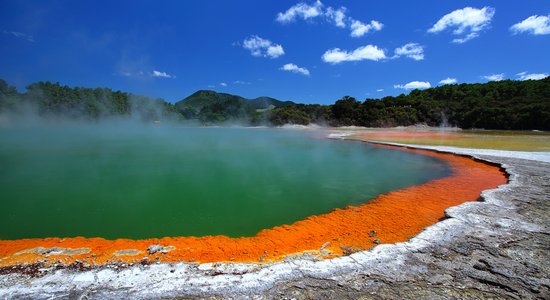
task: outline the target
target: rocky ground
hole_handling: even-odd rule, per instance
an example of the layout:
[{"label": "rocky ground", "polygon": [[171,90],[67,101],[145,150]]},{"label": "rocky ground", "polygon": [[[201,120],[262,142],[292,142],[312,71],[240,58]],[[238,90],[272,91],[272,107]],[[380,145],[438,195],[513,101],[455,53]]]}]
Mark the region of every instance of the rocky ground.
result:
[{"label": "rocky ground", "polygon": [[451,298],[499,298],[550,299],[550,163],[537,160],[520,159],[504,155],[490,155],[473,153],[478,158],[500,164],[511,175],[509,184],[483,193],[483,201],[466,203],[447,210],[448,218],[428,228],[408,242],[382,245],[369,250],[330,260],[319,260],[305,256],[290,258],[283,262],[270,264],[161,264],[126,266],[112,266],[95,269],[39,269],[32,272],[10,272],[0,275],[0,299],[24,298],[49,299],[192,298],[321,299],[389,299],[418,298],[430,299]]}]

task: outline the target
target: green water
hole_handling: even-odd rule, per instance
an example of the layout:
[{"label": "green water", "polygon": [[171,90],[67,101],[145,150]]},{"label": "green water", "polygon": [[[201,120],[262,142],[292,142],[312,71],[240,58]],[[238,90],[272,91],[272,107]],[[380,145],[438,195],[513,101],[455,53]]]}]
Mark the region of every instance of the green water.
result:
[{"label": "green water", "polygon": [[263,229],[294,222],[315,214],[325,213],[335,208],[364,203],[381,193],[423,183],[449,174],[449,167],[437,159],[397,150],[381,149],[357,142],[327,140],[320,137],[320,132],[267,129],[223,128],[188,128],[164,125],[131,125],[120,123],[105,125],[69,124],[0,128],[0,239],[9,239],[56,236],[65,237],[143,238],[186,235],[201,236],[206,235],[251,236]]}]

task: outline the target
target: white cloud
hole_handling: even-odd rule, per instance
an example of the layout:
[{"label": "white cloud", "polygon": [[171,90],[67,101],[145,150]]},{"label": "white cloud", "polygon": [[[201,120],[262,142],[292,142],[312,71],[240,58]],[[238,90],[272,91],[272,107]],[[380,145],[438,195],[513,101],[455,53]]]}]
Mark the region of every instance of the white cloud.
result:
[{"label": "white cloud", "polygon": [[287,11],[278,13],[276,20],[281,23],[289,23],[294,21],[298,18],[302,18],[302,19],[306,20],[317,17],[323,14],[323,4],[318,0],[312,6],[302,2],[290,7]]},{"label": "white cloud", "polygon": [[417,81],[413,81],[402,85],[403,84],[398,84],[394,85],[394,88],[399,89],[426,89],[431,87],[431,84],[428,82]]},{"label": "white cloud", "polygon": [[2,33],[7,34],[9,34],[21,39],[23,39],[29,42],[36,42],[33,37],[32,35],[26,34],[21,32],[13,31],[2,30]]},{"label": "white cloud", "polygon": [[223,87],[227,87],[227,83],[223,82],[222,81],[219,85]]},{"label": "white cloud", "polygon": [[466,42],[478,36],[478,34],[476,33],[471,33],[462,38],[456,38],[451,41],[454,43],[461,44]]},{"label": "white cloud", "polygon": [[345,24],[346,19],[345,12],[346,12],[346,8],[344,7],[340,7],[340,8],[336,10],[331,7],[330,7],[326,10],[325,14],[328,19],[333,22],[335,26],[342,28],[346,28],[346,22]]},{"label": "white cloud", "polygon": [[379,92],[383,92],[385,90],[383,89],[378,89],[375,91]]},{"label": "white cloud", "polygon": [[365,24],[360,21],[356,20],[352,20],[350,27],[351,29],[351,36],[354,37],[361,37],[367,33],[371,31],[378,31],[382,29],[383,25],[383,24],[375,20],[371,20],[370,24]]},{"label": "white cloud", "polygon": [[451,84],[457,83],[457,79],[455,78],[451,78],[449,77],[447,78],[440,81],[439,80],[439,84],[444,84],[442,85]]},{"label": "white cloud", "polygon": [[145,72],[140,70],[134,71],[129,71],[124,70],[113,73],[113,75],[118,76],[122,76],[132,78],[138,78],[143,79],[147,77],[154,77],[152,72],[150,73],[145,73]]},{"label": "white cloud", "polygon": [[544,16],[533,15],[522,21],[510,27],[510,29],[514,34],[526,32],[535,35],[543,35],[550,34],[550,15]]},{"label": "white cloud", "polygon": [[233,82],[234,84],[249,85],[252,83],[247,81],[242,81],[238,80]]},{"label": "white cloud", "polygon": [[176,77],[165,72],[158,71],[156,70],[152,70],[154,71],[150,74],[151,76],[151,77],[168,78],[176,78]]},{"label": "white cloud", "polygon": [[291,72],[296,73],[297,73],[307,76],[311,75],[308,69],[302,67],[298,67],[297,65],[290,63],[284,65],[279,69],[282,70]]},{"label": "white cloud", "polygon": [[480,9],[469,7],[464,7],[466,8],[456,10],[444,16],[433,25],[428,31],[430,33],[437,33],[443,31],[448,28],[455,28],[452,33],[455,35],[462,35],[462,37],[456,38],[452,41],[455,43],[463,43],[479,36],[479,33],[487,27],[488,27],[495,13],[495,9],[491,7],[484,7]]},{"label": "white cloud", "polygon": [[490,81],[500,81],[504,80],[504,73],[499,73],[501,74],[494,74],[482,76],[483,79]]},{"label": "white cloud", "polygon": [[395,49],[394,54],[395,52],[395,57],[405,56],[418,61],[419,60],[423,60],[424,58],[424,47],[421,45],[417,43],[409,43],[407,44],[406,44],[401,47]]},{"label": "white cloud", "polygon": [[337,64],[342,62],[351,61],[371,60],[376,61],[387,58],[386,57],[384,50],[379,48],[374,45],[367,45],[358,48],[350,52],[336,48],[327,51],[323,54],[322,59],[325,62],[332,64]]},{"label": "white cloud", "polygon": [[516,74],[519,80],[538,80],[543,79],[549,76],[549,74],[545,73],[531,73],[523,72]]},{"label": "white cloud", "polygon": [[267,49],[267,56],[271,57],[272,58],[276,58],[284,54],[284,51],[281,45],[275,44],[270,46]]},{"label": "white cloud", "polygon": [[284,54],[284,50],[282,46],[274,43],[269,40],[261,38],[258,36],[251,36],[251,37],[243,41],[243,48],[248,49],[253,56],[264,57],[276,58]]},{"label": "white cloud", "polygon": [[356,20],[346,16],[347,9],[344,7],[340,7],[337,9],[330,7],[325,8],[321,1],[317,0],[316,2],[310,5],[303,2],[294,5],[284,12],[277,13],[276,21],[285,24],[293,22],[298,19],[308,20],[324,16],[328,22],[332,23],[339,28],[351,28],[351,37],[360,37],[371,31],[378,31],[382,29],[383,25],[380,21],[372,20],[366,24],[358,20]]}]

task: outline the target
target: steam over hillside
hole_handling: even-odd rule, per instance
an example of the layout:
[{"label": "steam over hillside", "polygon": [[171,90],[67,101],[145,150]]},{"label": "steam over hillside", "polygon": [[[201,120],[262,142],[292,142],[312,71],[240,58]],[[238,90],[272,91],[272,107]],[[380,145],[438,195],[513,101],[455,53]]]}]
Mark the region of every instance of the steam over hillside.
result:
[{"label": "steam over hillside", "polygon": [[126,93],[105,88],[87,88],[62,86],[58,83],[42,82],[30,84],[25,93],[18,93],[14,87],[10,86],[4,81],[0,79],[0,114],[11,119],[15,118],[36,117],[47,119],[87,120],[92,121],[115,117],[126,117],[148,122],[170,119],[177,120],[179,115],[173,105],[161,99],[153,99],[148,97]]}]

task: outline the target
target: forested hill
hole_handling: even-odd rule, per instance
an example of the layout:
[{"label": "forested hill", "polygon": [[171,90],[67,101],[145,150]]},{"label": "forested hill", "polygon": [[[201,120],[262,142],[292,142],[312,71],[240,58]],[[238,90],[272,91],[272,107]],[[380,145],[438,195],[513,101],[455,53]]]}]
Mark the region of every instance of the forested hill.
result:
[{"label": "forested hill", "polygon": [[544,79],[520,81],[507,80],[480,84],[458,84],[448,85],[422,90],[414,90],[409,95],[402,94],[396,97],[390,96],[379,99],[370,99],[360,102],[351,97],[345,97],[328,106],[312,105],[296,105],[292,107],[285,107],[274,111],[270,119],[275,123],[297,123],[301,124],[314,123],[328,124],[334,126],[357,126],[378,127],[407,126],[421,123],[432,126],[456,126],[462,128],[506,129],[531,130],[550,130],[550,76]]},{"label": "forested hill", "polygon": [[187,108],[192,108],[199,111],[206,106],[218,103],[222,104],[232,102],[230,101],[241,102],[245,105],[249,105],[255,109],[270,109],[295,104],[293,101],[282,101],[268,97],[260,97],[253,99],[246,99],[240,96],[223,93],[219,93],[209,90],[200,90],[185,98],[175,103],[175,106],[180,109]]},{"label": "forested hill", "polygon": [[308,104],[296,104],[292,102],[282,102],[272,98],[264,97],[249,100],[239,96],[208,91],[199,91],[173,105],[161,99],[156,99],[103,88],[86,88],[62,86],[58,83],[40,82],[29,85],[24,93],[19,93],[15,88],[0,79],[0,113],[21,112],[31,107],[41,116],[61,116],[71,118],[99,119],[106,116],[135,115],[146,121],[159,120],[169,118],[173,120],[196,120],[203,124],[238,123],[249,125],[317,124],[335,126],[350,126],[385,127],[424,124],[432,126],[455,126],[463,128],[538,130],[550,130],[550,77],[540,80],[513,81],[509,80],[479,84],[453,84],[422,90],[414,90],[409,95],[390,96],[379,99],[367,99],[362,102],[347,96],[330,105]]},{"label": "forested hill", "polygon": [[417,90],[413,91],[408,95],[402,95],[395,97],[385,97],[380,100],[368,99],[363,103],[364,112],[361,123],[365,125],[385,125],[384,120],[393,120],[394,124],[404,125],[418,123],[424,123],[435,126],[444,123],[462,128],[511,129],[539,129],[550,130],[550,77],[540,80],[517,81],[509,80],[479,84],[462,84],[446,85],[421,91]]},{"label": "forested hill", "polygon": [[215,123],[236,120],[243,120],[261,116],[262,112],[290,105],[295,105],[295,103],[290,101],[282,101],[268,97],[260,97],[253,99],[246,99],[240,96],[223,93],[218,93],[214,91],[206,90],[200,90],[182,100],[175,103],[176,108],[188,119],[196,118],[204,122]]}]

